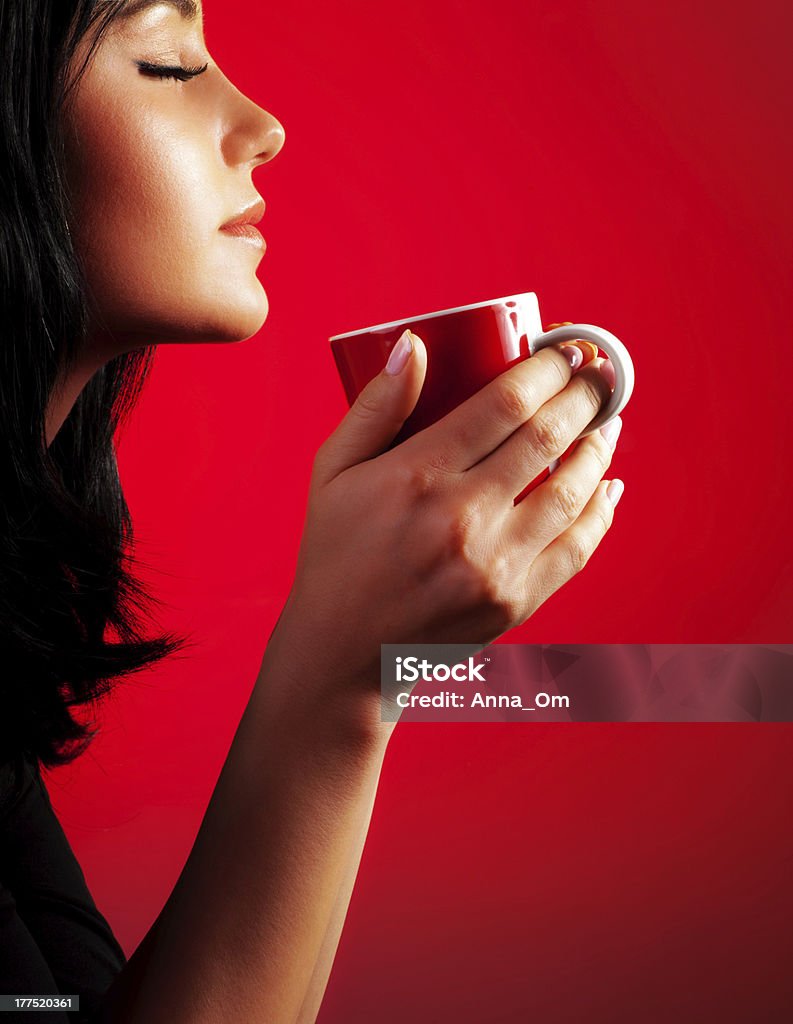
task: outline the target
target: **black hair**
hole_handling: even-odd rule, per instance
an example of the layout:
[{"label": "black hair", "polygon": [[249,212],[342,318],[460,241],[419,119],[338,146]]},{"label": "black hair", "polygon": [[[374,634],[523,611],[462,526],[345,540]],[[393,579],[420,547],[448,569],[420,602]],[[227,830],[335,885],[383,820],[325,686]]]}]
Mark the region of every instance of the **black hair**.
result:
[{"label": "black hair", "polygon": [[[132,522],[119,477],[114,439],[149,375],[156,346],[143,347],[110,360],[89,379],[48,448],[45,431],[46,410],[59,374],[71,366],[87,333],[87,288],[69,231],[69,202],[63,176],[62,110],[108,25],[128,0],[0,0],[0,298],[0,762],[26,757],[48,767],[69,763],[86,749],[100,729],[93,715],[118,678],[152,665],[193,642],[172,632],[147,637],[144,622],[151,619],[154,599],[134,575]],[[85,38],[92,44],[76,76],[71,66],[78,44]]]}]

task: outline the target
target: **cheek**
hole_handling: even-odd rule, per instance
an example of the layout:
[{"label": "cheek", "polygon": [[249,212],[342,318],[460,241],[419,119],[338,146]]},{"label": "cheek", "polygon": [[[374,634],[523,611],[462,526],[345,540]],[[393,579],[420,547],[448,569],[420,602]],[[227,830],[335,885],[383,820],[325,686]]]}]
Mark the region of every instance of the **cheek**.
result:
[{"label": "cheek", "polygon": [[77,245],[93,291],[106,313],[127,316],[154,311],[184,294],[185,285],[194,280],[210,245],[215,214],[209,197],[213,193],[212,170],[207,153],[187,139],[175,137],[153,124],[138,122],[134,131],[123,128],[107,134],[97,130],[84,140],[82,171],[77,189]]},{"label": "cheek", "polygon": [[231,340],[250,336],[260,327],[266,313],[266,297],[255,276],[255,264],[247,253],[235,268],[229,265],[229,240],[218,233],[218,225],[229,216],[236,202],[250,194],[250,187],[227,180],[231,173],[214,151],[211,134],[207,128],[190,133],[166,123],[154,113],[146,116],[139,105],[89,122],[81,135],[81,146],[75,162],[75,225],[72,231],[98,311],[110,329],[148,336],[146,341]]}]

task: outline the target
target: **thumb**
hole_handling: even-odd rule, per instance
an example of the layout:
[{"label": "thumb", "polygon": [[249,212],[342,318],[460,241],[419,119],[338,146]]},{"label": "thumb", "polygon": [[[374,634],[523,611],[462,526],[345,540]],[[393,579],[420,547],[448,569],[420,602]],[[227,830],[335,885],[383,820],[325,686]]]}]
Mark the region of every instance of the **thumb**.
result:
[{"label": "thumb", "polygon": [[387,449],[416,405],[425,378],[427,359],[426,347],[421,339],[409,330],[405,330],[391,349],[386,366],[363,389],[337,428],[322,445],[322,475],[329,479],[350,467],[380,454]]}]

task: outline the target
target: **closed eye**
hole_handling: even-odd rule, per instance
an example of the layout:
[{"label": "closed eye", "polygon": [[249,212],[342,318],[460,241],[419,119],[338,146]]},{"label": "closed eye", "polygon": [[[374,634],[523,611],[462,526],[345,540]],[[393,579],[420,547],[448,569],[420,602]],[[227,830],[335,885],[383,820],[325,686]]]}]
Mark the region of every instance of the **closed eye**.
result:
[{"label": "closed eye", "polygon": [[186,81],[193,78],[207,70],[208,64],[198,67],[188,67],[161,65],[143,61],[136,61],[136,63],[142,73],[149,76],[163,78],[171,78],[181,81]]}]

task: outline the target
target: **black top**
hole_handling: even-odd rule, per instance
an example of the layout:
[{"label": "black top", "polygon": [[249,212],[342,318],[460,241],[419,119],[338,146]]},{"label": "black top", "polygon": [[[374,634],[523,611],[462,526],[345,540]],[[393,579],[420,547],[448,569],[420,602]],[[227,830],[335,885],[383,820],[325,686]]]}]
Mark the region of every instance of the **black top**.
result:
[{"label": "black top", "polygon": [[17,1020],[26,1024],[66,1024],[71,1021],[91,1022],[104,994],[127,960],[107,921],[97,909],[80,866],[53,809],[37,763],[19,757],[17,761],[0,765],[0,995],[80,995],[80,1012],[65,1012],[60,1010],[0,1012],[0,1024],[10,1024]]}]

